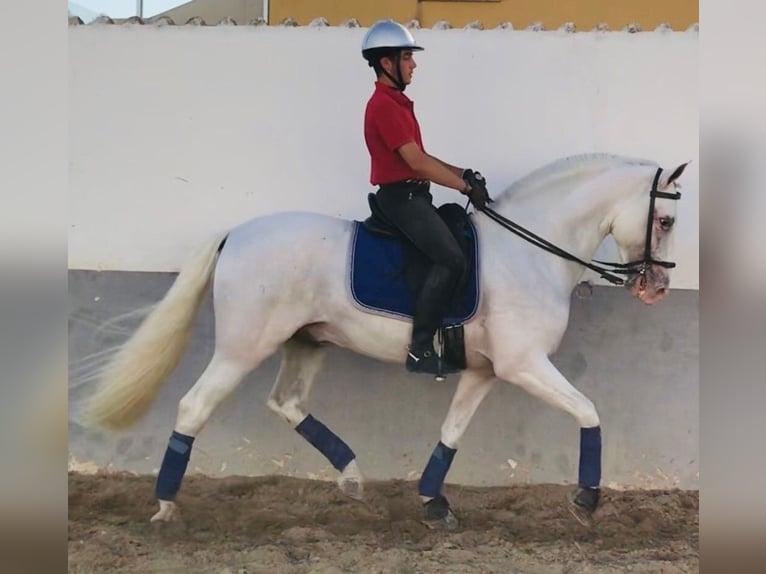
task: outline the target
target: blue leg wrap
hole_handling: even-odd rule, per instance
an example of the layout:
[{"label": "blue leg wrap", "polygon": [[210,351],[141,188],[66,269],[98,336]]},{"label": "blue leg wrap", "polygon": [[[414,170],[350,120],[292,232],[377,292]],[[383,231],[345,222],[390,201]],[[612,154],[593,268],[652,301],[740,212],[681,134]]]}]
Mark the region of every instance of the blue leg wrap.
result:
[{"label": "blue leg wrap", "polygon": [[456,449],[449,448],[440,441],[436,446],[422,475],[419,484],[419,494],[423,496],[436,497],[440,495],[444,481],[456,453]]},{"label": "blue leg wrap", "polygon": [[322,423],[309,414],[300,424],[295,427],[295,430],[324,455],[337,470],[343,471],[348,464],[355,458],[355,455],[348,445]]},{"label": "blue leg wrap", "polygon": [[173,501],[180,488],[182,480],[188,464],[192,447],[194,441],[194,437],[181,434],[173,431],[170,438],[160,470],[157,480],[155,493],[156,499]]},{"label": "blue leg wrap", "polygon": [[602,445],[601,436],[601,430],[600,426],[588,428],[580,428],[580,443],[579,475],[578,480],[579,486],[587,488],[598,488],[601,480],[601,449]]}]

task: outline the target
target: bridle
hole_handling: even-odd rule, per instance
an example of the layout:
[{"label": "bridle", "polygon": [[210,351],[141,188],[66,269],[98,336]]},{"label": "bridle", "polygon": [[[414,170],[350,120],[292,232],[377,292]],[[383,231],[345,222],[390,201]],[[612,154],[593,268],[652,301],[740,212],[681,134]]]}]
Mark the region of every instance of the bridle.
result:
[{"label": "bridle", "polygon": [[643,259],[626,263],[608,262],[596,260],[592,262],[586,262],[551,243],[501,215],[489,207],[477,208],[503,227],[542,249],[559,256],[567,260],[576,262],[598,273],[603,278],[615,285],[623,285],[627,280],[614,274],[628,275],[637,274],[644,277],[650,265],[656,265],[666,268],[674,268],[676,263],[657,260],[651,256],[652,233],[654,218],[655,198],[660,198],[676,200],[680,199],[681,193],[677,191],[671,193],[658,191],[657,187],[663,168],[658,168],[653,181],[650,196],[649,212],[646,231],[646,239]]}]

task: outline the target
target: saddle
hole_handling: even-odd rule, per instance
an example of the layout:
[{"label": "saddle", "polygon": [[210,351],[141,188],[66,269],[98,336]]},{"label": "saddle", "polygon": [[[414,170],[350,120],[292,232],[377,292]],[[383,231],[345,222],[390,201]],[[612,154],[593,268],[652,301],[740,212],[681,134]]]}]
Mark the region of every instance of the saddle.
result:
[{"label": "saddle", "polygon": [[[455,203],[448,203],[441,206],[436,210],[456,239],[466,259],[466,271],[457,284],[453,303],[438,332],[438,339],[442,358],[450,364],[461,369],[466,369],[463,328],[463,323],[475,312],[478,296],[478,280],[475,231],[463,207]],[[401,281],[412,294],[414,299],[425,279],[430,265],[430,260],[391,223],[379,207],[375,193],[368,193],[368,202],[371,215],[360,224],[363,229],[380,240],[394,242],[401,247],[401,265],[396,272],[400,275],[391,279]]]}]

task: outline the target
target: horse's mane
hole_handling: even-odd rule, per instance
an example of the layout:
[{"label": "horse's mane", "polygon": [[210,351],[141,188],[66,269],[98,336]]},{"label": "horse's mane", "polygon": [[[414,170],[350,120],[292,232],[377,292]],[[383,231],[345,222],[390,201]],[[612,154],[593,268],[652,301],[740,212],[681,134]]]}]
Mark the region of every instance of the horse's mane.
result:
[{"label": "horse's mane", "polygon": [[514,182],[498,195],[498,199],[519,196],[539,189],[544,186],[554,188],[553,183],[566,180],[570,187],[575,181],[593,177],[609,169],[620,166],[634,165],[647,166],[657,166],[656,162],[650,160],[605,153],[587,153],[560,158],[533,171]]}]

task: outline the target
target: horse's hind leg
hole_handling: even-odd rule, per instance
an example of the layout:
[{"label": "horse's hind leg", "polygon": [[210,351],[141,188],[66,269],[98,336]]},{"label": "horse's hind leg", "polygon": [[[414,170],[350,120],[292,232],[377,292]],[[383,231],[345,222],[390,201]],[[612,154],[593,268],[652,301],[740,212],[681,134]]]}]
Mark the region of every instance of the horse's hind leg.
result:
[{"label": "horse's hind leg", "polygon": [[347,495],[358,499],[362,498],[363,478],[356,463],[355,455],[348,445],[323,424],[305,411],[305,405],[314,380],[321,366],[325,353],[325,349],[313,342],[294,337],[284,344],[284,354],[279,373],[267,403],[269,407],[295,429],[303,437],[326,457],[331,464],[341,473],[338,482],[340,489]]},{"label": "horse's hind leg", "polygon": [[[229,357],[217,349],[206,369],[194,385],[179,402],[177,420],[165,453],[157,480],[155,494],[161,509],[151,518],[151,522],[171,520],[176,512],[176,508],[174,500],[179,489],[188,464],[194,439],[209,419],[217,406],[236,389],[247,373],[255,367],[253,361],[245,361]],[[261,360],[272,353],[263,352]]]}]

